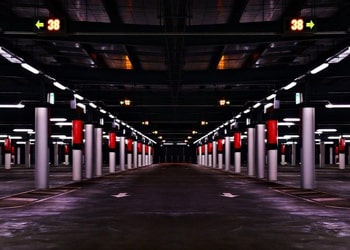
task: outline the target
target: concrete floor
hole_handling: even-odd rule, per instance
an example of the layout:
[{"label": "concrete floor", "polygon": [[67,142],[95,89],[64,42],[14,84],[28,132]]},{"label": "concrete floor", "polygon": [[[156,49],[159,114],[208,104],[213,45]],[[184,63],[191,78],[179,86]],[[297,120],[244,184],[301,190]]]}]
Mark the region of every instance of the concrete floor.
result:
[{"label": "concrete floor", "polygon": [[[207,168],[183,164],[163,164],[108,176],[90,181],[74,184],[75,189],[68,193],[18,208],[0,208],[0,235],[1,249],[187,249],[329,249],[350,249],[350,209],[326,207],[277,192],[267,183]],[[33,178],[30,170],[14,169],[10,171],[0,170],[0,189],[6,187],[1,194],[20,191],[21,183],[26,183],[21,189],[32,189],[30,182]],[[334,168],[318,170],[318,184],[329,191],[338,192],[345,188],[344,195],[349,189],[347,183],[350,179],[348,170],[341,172]],[[293,185],[298,183],[298,171],[284,167],[279,174],[280,182]],[[71,183],[69,172],[62,170],[51,171],[53,183],[58,185]]]}]

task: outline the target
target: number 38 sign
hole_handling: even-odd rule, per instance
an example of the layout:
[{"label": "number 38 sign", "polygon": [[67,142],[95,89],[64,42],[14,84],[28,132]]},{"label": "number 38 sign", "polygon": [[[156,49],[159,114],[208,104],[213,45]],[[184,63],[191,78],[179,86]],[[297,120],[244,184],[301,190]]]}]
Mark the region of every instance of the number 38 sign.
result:
[{"label": "number 38 sign", "polygon": [[290,18],[285,20],[285,31],[290,32],[297,33],[312,32],[316,32],[316,25],[315,20],[310,19],[298,18]]},{"label": "number 38 sign", "polygon": [[33,28],[35,32],[44,33],[60,33],[65,32],[65,24],[64,19],[58,18],[36,18],[35,17],[33,25],[34,24]]}]

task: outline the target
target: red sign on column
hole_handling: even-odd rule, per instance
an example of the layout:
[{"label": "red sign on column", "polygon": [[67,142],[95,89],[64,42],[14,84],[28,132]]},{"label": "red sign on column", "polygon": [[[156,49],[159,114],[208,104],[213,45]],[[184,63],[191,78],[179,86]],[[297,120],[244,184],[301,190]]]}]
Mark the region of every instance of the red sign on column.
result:
[{"label": "red sign on column", "polygon": [[337,145],[335,148],[335,155],[338,155],[339,153],[339,147]]},{"label": "red sign on column", "polygon": [[9,138],[5,138],[4,143],[4,149],[5,153],[11,153],[11,139]]},{"label": "red sign on column", "polygon": [[218,153],[222,153],[223,151],[223,149],[224,139],[218,139],[218,143],[217,148]]},{"label": "red sign on column", "polygon": [[281,154],[284,155],[286,154],[286,146],[287,145],[283,144],[281,146]]},{"label": "red sign on column", "polygon": [[276,120],[268,120],[267,123],[267,141],[268,145],[277,145],[278,141],[278,121]]},{"label": "red sign on column", "polygon": [[148,155],[149,151],[149,149],[148,145],[145,145],[145,154]]},{"label": "red sign on column", "polygon": [[72,123],[72,133],[73,145],[79,145],[83,144],[83,121],[81,120],[73,120]]},{"label": "red sign on column", "polygon": [[212,154],[213,148],[213,144],[214,143],[210,142],[208,144],[208,153],[211,154]]},{"label": "red sign on column", "polygon": [[133,145],[132,147],[133,143],[132,139],[128,139],[127,142],[127,153],[132,153],[133,149]]},{"label": "red sign on column", "polygon": [[345,138],[340,138],[339,141],[339,153],[345,153],[346,149],[346,143]]},{"label": "red sign on column", "polygon": [[67,155],[69,154],[69,146],[70,145],[66,144],[64,146],[64,154]]},{"label": "red sign on column", "polygon": [[241,133],[239,132],[234,132],[234,149],[236,150],[240,150],[241,148]]},{"label": "red sign on column", "polygon": [[138,142],[137,147],[137,152],[138,154],[142,154],[142,143],[140,142]]},{"label": "red sign on column", "polygon": [[113,132],[113,131],[109,133],[109,149],[111,150],[115,150],[116,148],[116,132]]},{"label": "red sign on column", "polygon": [[15,155],[15,147],[13,145],[11,148],[11,154],[14,155]]}]

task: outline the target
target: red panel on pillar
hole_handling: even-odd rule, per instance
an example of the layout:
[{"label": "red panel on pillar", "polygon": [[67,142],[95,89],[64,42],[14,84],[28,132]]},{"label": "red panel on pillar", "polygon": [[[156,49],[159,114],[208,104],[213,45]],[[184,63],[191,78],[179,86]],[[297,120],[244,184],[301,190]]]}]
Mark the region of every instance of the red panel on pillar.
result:
[{"label": "red panel on pillar", "polygon": [[137,145],[137,152],[138,154],[142,154],[142,144],[140,141]]},{"label": "red panel on pillar", "polygon": [[210,142],[208,144],[208,153],[211,154],[212,154],[213,148],[213,144],[214,143]]},{"label": "red panel on pillar", "polygon": [[270,145],[277,145],[278,141],[278,121],[276,120],[268,120],[267,123],[267,143]]},{"label": "red panel on pillar", "polygon": [[204,156],[205,152],[205,145],[202,145],[201,148],[202,153]]},{"label": "red panel on pillar", "polygon": [[69,154],[69,146],[70,145],[66,144],[64,146],[64,153],[65,155]]},{"label": "red panel on pillar", "polygon": [[148,155],[149,151],[149,146],[147,145],[145,145],[145,154]]},{"label": "red panel on pillar", "polygon": [[234,149],[236,150],[240,150],[241,148],[241,133],[239,132],[235,132],[234,135]]},{"label": "red panel on pillar", "polygon": [[127,153],[132,153],[133,149],[133,143],[132,139],[128,139],[127,142]]},{"label": "red panel on pillar", "polygon": [[218,139],[218,143],[217,148],[218,153],[222,153],[223,151],[223,145],[224,139]]},{"label": "red panel on pillar", "polygon": [[286,154],[286,146],[287,145],[283,144],[281,146],[281,154],[284,154],[282,155]]},{"label": "red panel on pillar", "polygon": [[109,135],[109,149],[111,150],[115,150],[116,148],[116,133],[114,132],[110,132]]},{"label": "red panel on pillar", "polygon": [[5,153],[11,153],[11,139],[9,138],[5,138],[4,143],[4,149]]},{"label": "red panel on pillar", "polygon": [[346,147],[346,142],[344,138],[340,138],[339,141],[339,153],[345,153]]},{"label": "red panel on pillar", "polygon": [[337,145],[335,148],[335,154],[338,155],[339,153],[339,147]]},{"label": "red panel on pillar", "polygon": [[15,155],[15,147],[13,145],[11,148],[11,154],[14,155]]},{"label": "red panel on pillar", "polygon": [[73,120],[72,123],[72,129],[73,145],[82,145],[83,143],[83,121],[81,120]]}]

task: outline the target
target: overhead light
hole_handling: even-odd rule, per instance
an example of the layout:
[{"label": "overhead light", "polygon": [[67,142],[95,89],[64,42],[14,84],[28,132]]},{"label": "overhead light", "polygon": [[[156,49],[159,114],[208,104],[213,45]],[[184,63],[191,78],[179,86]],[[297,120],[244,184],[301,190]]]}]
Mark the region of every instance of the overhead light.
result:
[{"label": "overhead light", "polygon": [[249,113],[250,111],[250,109],[249,108],[245,110],[242,112],[246,114]]},{"label": "overhead light", "polygon": [[330,141],[325,141],[324,144],[329,145],[331,145],[335,143],[331,141]]},{"label": "overhead light", "polygon": [[185,142],[177,142],[176,145],[179,146],[185,146],[188,144]]},{"label": "overhead light", "polygon": [[347,47],[338,53],[327,60],[327,62],[331,64],[338,63],[345,59],[346,57],[350,55],[350,46],[348,47]]},{"label": "overhead light", "polygon": [[269,95],[267,98],[266,96],[266,100],[270,100],[275,98],[276,96],[276,94],[273,94]]},{"label": "overhead light", "polygon": [[39,70],[30,65],[26,63],[21,63],[21,66],[28,71],[34,74],[39,74],[40,72]]},{"label": "overhead light", "polygon": [[194,130],[193,129],[192,134],[198,134],[198,131]]},{"label": "overhead light", "polygon": [[89,106],[93,108],[97,108],[97,105],[92,102],[89,102]]},{"label": "overhead light", "polygon": [[320,132],[337,132],[337,129],[318,129],[315,131]]},{"label": "overhead light", "polygon": [[20,58],[16,56],[12,53],[3,47],[0,46],[0,55],[6,59],[8,61],[12,63],[18,64],[22,63],[23,60]]},{"label": "overhead light", "polygon": [[25,106],[26,105],[20,104],[0,104],[0,108],[24,108]]},{"label": "overhead light", "polygon": [[341,138],[341,136],[329,136],[328,139],[336,139],[336,140]]},{"label": "overhead light", "polygon": [[274,105],[272,104],[274,103],[268,103],[264,105],[264,110],[266,110]]},{"label": "overhead light", "polygon": [[66,90],[68,88],[66,87],[60,83],[56,81],[54,81],[53,84],[54,86],[62,90]]},{"label": "overhead light", "polygon": [[253,108],[257,108],[262,105],[261,104],[259,101],[258,104],[257,102],[254,106],[253,104]]},{"label": "overhead light", "polygon": [[145,120],[147,121],[143,121],[142,124],[143,125],[148,126],[149,125],[149,121]]},{"label": "overhead light", "polygon": [[174,143],[172,142],[163,142],[163,145],[168,146],[174,145]]},{"label": "overhead light", "polygon": [[204,126],[204,125],[208,125],[208,122],[203,120],[202,122],[201,120],[201,125]]},{"label": "overhead light", "polygon": [[109,114],[109,117],[112,119],[116,118],[111,114]]},{"label": "overhead light", "polygon": [[241,117],[241,114],[238,114],[238,116],[237,114],[235,118],[238,119]]},{"label": "overhead light", "polygon": [[131,104],[131,100],[127,99],[125,99],[124,102],[125,106],[130,106]]},{"label": "overhead light", "polygon": [[67,138],[67,136],[65,135],[51,135],[51,138],[60,139],[62,140]]},{"label": "overhead light", "polygon": [[68,120],[65,118],[50,118],[50,121],[53,122],[64,122]]},{"label": "overhead light", "polygon": [[328,63],[324,63],[318,66],[309,72],[312,74],[316,74],[322,71],[328,67],[329,65]]},{"label": "overhead light", "polygon": [[156,130],[151,133],[153,134],[158,134],[158,131]]},{"label": "overhead light", "polygon": [[33,129],[13,129],[13,132],[33,132]]},{"label": "overhead light", "polygon": [[106,110],[102,109],[100,109],[100,112],[104,114],[108,113],[107,112]]},{"label": "overhead light", "polygon": [[192,136],[188,136],[187,138],[188,140],[192,139]]},{"label": "overhead light", "polygon": [[72,122],[58,122],[54,124],[57,126],[72,126]]},{"label": "overhead light", "polygon": [[20,136],[9,136],[11,140],[12,139],[22,139],[24,137]]},{"label": "overhead light", "polygon": [[284,118],[283,121],[288,122],[299,122],[300,120],[300,118]]},{"label": "overhead light", "polygon": [[296,86],[297,84],[298,83],[294,81],[290,83],[284,87],[283,88],[284,90],[288,90]]},{"label": "overhead light", "polygon": [[297,135],[284,135],[283,138],[287,140],[290,139],[294,138],[298,138],[301,136]]},{"label": "overhead light", "polygon": [[292,126],[296,124],[293,122],[278,122],[278,126]]},{"label": "overhead light", "polygon": [[86,105],[81,103],[77,103],[76,105],[85,111],[86,109]]},{"label": "overhead light", "polygon": [[34,132],[36,131],[28,131],[30,132],[26,132],[31,135],[36,133]]},{"label": "overhead light", "polygon": [[350,104],[326,104],[325,107],[328,108],[350,108]]},{"label": "overhead light", "polygon": [[75,92],[74,97],[79,100],[85,100],[83,99],[85,98],[80,95],[76,93]]}]

